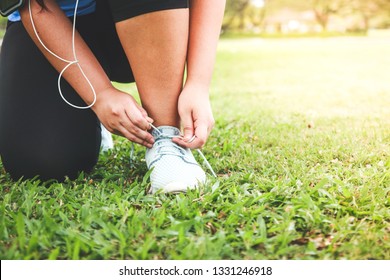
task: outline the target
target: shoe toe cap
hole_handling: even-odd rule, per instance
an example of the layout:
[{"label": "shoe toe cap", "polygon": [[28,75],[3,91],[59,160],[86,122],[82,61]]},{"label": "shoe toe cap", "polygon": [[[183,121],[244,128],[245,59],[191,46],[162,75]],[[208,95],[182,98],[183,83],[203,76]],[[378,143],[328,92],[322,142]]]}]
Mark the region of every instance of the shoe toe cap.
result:
[{"label": "shoe toe cap", "polygon": [[155,184],[152,183],[152,192],[154,193],[161,189],[164,193],[180,192],[184,192],[189,189],[193,189],[198,188],[200,184],[204,184],[206,181],[206,176],[203,170],[199,168],[198,172],[194,172],[188,173],[182,173],[170,174],[170,176],[154,174],[152,172],[151,176],[154,177],[151,181]]}]

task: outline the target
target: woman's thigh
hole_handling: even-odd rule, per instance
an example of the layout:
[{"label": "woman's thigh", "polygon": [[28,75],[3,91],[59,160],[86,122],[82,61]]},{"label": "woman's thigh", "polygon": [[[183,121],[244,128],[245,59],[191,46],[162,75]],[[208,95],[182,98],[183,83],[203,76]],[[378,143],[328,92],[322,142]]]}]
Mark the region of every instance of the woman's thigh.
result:
[{"label": "woman's thigh", "polygon": [[[64,176],[75,177],[79,171],[89,171],[97,163],[100,145],[100,128],[98,120],[92,110],[78,110],[71,107],[62,100],[58,92],[57,85],[58,74],[47,61],[34,44],[25,30],[21,22],[10,24],[5,35],[0,55],[0,153],[4,167],[14,178],[30,178],[38,175],[42,179],[57,179],[62,180]],[[62,80],[62,89],[66,98],[72,103],[82,105],[83,101],[77,94],[66,82]]]}]

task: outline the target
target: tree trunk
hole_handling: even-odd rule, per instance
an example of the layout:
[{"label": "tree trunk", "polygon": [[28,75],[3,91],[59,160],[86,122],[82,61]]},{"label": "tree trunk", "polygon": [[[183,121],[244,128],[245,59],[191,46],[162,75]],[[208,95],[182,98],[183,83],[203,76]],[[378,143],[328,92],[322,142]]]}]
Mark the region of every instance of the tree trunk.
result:
[{"label": "tree trunk", "polygon": [[314,9],[314,11],[317,21],[320,25],[322,29],[322,31],[326,32],[327,30],[329,19],[329,14],[327,14],[323,12],[317,11],[319,10]]},{"label": "tree trunk", "polygon": [[370,17],[368,15],[364,14],[362,15],[363,21],[363,30],[366,34],[368,32],[369,28],[370,21]]}]

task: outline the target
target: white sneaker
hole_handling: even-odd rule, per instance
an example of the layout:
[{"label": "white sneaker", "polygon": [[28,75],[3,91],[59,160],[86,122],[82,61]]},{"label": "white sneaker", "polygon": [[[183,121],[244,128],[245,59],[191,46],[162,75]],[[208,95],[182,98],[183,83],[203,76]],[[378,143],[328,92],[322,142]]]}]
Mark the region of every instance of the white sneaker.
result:
[{"label": "white sneaker", "polygon": [[145,157],[148,169],[154,168],[153,169],[150,176],[151,184],[151,193],[154,193],[160,190],[163,192],[184,192],[188,189],[195,189],[201,184],[205,183],[206,179],[206,175],[204,171],[198,164],[190,150],[183,148],[171,141],[172,137],[180,136],[180,131],[176,127],[166,126],[161,126],[151,132],[155,139],[155,143],[151,149],[147,149]]},{"label": "white sneaker", "polygon": [[101,151],[104,152],[110,150],[114,148],[114,145],[111,133],[101,124]]}]

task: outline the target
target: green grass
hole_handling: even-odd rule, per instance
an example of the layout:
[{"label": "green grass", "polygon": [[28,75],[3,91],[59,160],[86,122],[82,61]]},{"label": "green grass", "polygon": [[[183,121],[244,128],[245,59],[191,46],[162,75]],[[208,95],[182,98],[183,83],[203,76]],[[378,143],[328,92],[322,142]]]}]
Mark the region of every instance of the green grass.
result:
[{"label": "green grass", "polygon": [[203,152],[220,177],[212,180],[201,190],[179,195],[145,195],[149,183],[143,158],[143,150],[138,146],[136,151],[140,160],[131,168],[128,159],[130,143],[116,137],[116,149],[102,157],[93,173],[65,183],[30,181],[13,182],[3,170],[0,176],[0,259],[390,259],[390,80],[390,42],[386,39],[361,38],[281,40],[248,39],[244,40],[222,40],[219,47],[218,58],[211,95],[217,124]]},{"label": "green grass", "polygon": [[3,38],[5,31],[7,23],[7,19],[3,17],[0,16],[0,41]]},{"label": "green grass", "polygon": [[368,35],[366,31],[354,32],[329,32],[331,31],[323,32],[319,32],[297,33],[285,33],[287,34],[279,33],[266,33],[244,32],[240,30],[236,31],[231,31],[223,32],[222,37],[224,39],[251,39],[255,38],[272,39],[289,39],[312,38],[320,38],[343,37],[348,37],[357,36],[359,37]]}]

